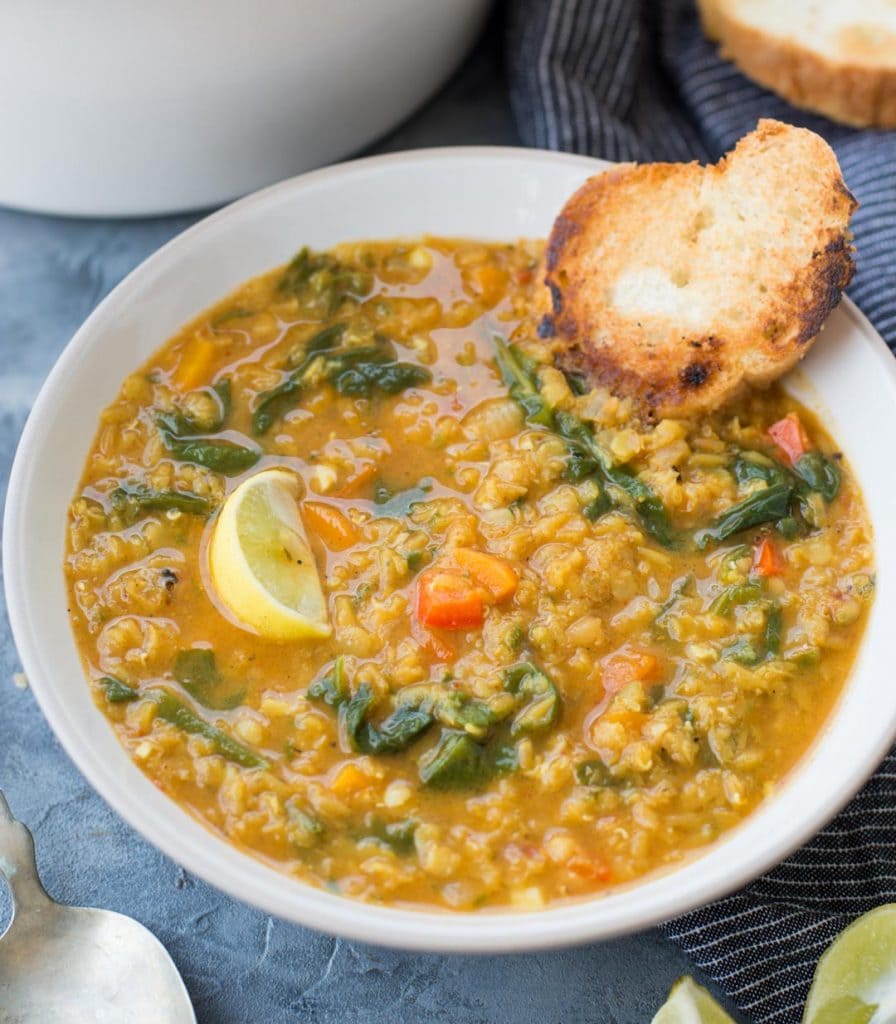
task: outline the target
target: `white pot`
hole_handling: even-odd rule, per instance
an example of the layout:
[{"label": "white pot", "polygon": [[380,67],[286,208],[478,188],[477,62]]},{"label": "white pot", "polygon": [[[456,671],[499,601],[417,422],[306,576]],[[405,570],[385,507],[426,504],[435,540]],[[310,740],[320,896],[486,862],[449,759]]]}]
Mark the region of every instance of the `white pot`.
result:
[{"label": "white pot", "polygon": [[459,64],[482,25],[490,0],[171,0],[77,0],[0,0],[0,204],[52,213],[95,216],[156,214],[211,206],[352,153],[391,128],[424,102]]}]

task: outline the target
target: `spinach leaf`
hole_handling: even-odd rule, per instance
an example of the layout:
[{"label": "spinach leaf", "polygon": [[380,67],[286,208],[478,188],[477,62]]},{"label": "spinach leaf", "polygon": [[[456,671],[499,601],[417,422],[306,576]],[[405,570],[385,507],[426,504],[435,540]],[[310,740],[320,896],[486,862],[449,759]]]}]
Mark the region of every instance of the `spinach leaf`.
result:
[{"label": "spinach leaf", "polygon": [[297,404],[299,397],[304,389],[304,384],[301,372],[297,371],[284,380],[280,385],[260,395],[258,403],[253,413],[253,431],[255,435],[263,435],[275,421]]},{"label": "spinach leaf", "polygon": [[142,696],[154,702],[157,707],[157,715],[188,734],[200,735],[210,740],[222,756],[244,767],[253,768],[268,768],[266,760],[236,741],[230,736],[209,723],[184,703],[164,689],[153,688],[143,692]]},{"label": "spinach leaf", "polygon": [[607,488],[614,488],[625,495],[645,531],[665,547],[674,547],[677,541],[666,510],[661,501],[646,484],[635,475],[615,465],[610,455],[598,442],[589,426],[582,420],[567,411],[553,408],[540,393],[535,365],[513,345],[509,345],[497,335],[493,335],[496,362],[503,381],[511,396],[523,410],[528,422],[544,426],[563,438],[570,454],[566,470],[568,478],[575,480],[591,479],[598,488],[598,497],[587,506],[584,513],[591,521],[612,510],[628,511],[628,504],[614,496]]},{"label": "spinach leaf", "polygon": [[[636,475],[615,465],[611,457],[598,443],[592,431],[583,420],[564,410],[555,410],[554,415],[554,429],[567,443],[572,459],[579,464],[574,473],[586,472],[599,488],[598,502],[608,510],[614,508],[625,511],[625,504],[614,500],[606,487],[614,487],[625,494],[630,501],[644,529],[662,545],[670,548],[675,546],[676,540],[668,515],[662,503],[648,486]],[[588,510],[594,510],[592,502]]]},{"label": "spinach leaf", "polygon": [[694,535],[697,548],[703,551],[711,541],[721,541],[738,532],[771,522],[775,522],[788,514],[794,493],[793,488],[787,484],[775,484],[750,495],[721,514],[712,527],[700,530]]},{"label": "spinach leaf", "polygon": [[495,741],[486,745],[484,749],[484,757],[488,776],[509,774],[517,770],[519,766],[516,747],[514,743],[504,743]]},{"label": "spinach leaf", "polygon": [[329,316],[334,314],[345,301],[358,302],[372,290],[373,280],[370,274],[343,264],[327,253],[316,253],[305,247],[292,259],[278,285],[280,292],[292,294],[313,305],[324,315]]},{"label": "spinach leaf", "polygon": [[393,396],[408,388],[431,382],[432,376],[429,370],[418,365],[396,360],[392,344],[386,338],[378,337],[374,345],[347,347],[334,347],[341,337],[345,324],[337,324],[324,329],[306,344],[296,369],[276,387],[260,395],[253,417],[253,430],[258,435],[265,433],[277,419],[296,405],[306,385],[305,379],[312,362],[319,357],[323,359],[323,378],[330,383],[339,394],[356,397],[370,397],[377,391]]},{"label": "spinach leaf", "polygon": [[767,654],[773,656],[779,653],[781,644],[783,623],[783,615],[781,607],[776,603],[771,603],[768,609],[764,639]]},{"label": "spinach leaf", "polygon": [[288,361],[290,366],[305,369],[309,366],[315,356],[339,346],[347,326],[346,322],[338,322],[328,326],[317,332],[291,352]]},{"label": "spinach leaf", "polygon": [[232,411],[232,385],[229,378],[223,378],[211,387],[218,399],[220,406],[220,412],[217,429],[221,429],[229,418]]},{"label": "spinach leaf", "polygon": [[722,652],[722,659],[733,661],[739,664],[750,667],[757,665],[762,659],[762,655],[750,641],[745,638],[739,638]]},{"label": "spinach leaf", "polygon": [[459,690],[452,690],[437,699],[433,708],[433,713],[442,724],[450,728],[462,729],[477,738],[483,738],[489,729],[500,721],[500,715],[487,703]]},{"label": "spinach leaf", "polygon": [[[748,667],[753,667],[779,654],[783,627],[783,614],[780,605],[774,601],[765,602],[766,620],[761,642],[756,642],[743,637],[737,639],[722,651],[722,659],[732,661]],[[726,603],[720,614],[729,614],[734,605],[745,603],[756,603],[761,593],[761,587],[757,584],[744,584],[738,587],[728,588],[714,603],[724,599]]]},{"label": "spinach leaf", "polygon": [[376,699],[369,684],[363,683],[354,695],[339,704],[340,731],[350,748],[359,752],[371,754],[397,753],[406,749],[434,723],[434,716],[429,712],[407,704],[401,705],[377,726],[368,721],[368,716]]},{"label": "spinach leaf", "polygon": [[374,504],[378,507],[374,510],[376,517],[391,517],[400,518],[408,515],[415,504],[426,500],[434,485],[432,478],[427,477],[422,479],[416,486],[394,492],[381,480],[376,481],[374,485]]},{"label": "spinach leaf", "polygon": [[761,480],[769,486],[773,486],[777,484],[787,484],[793,486],[794,481],[792,475],[783,467],[766,456],[758,452],[747,451],[738,453],[732,467],[732,471],[738,484],[742,485],[755,480]]},{"label": "spinach leaf", "polygon": [[447,727],[465,731],[479,739],[484,738],[490,728],[513,710],[509,708],[503,716],[485,701],[480,700],[461,690],[445,688],[435,684],[419,684],[403,688],[398,695],[399,706],[413,706],[430,714],[441,724]]},{"label": "spinach leaf", "polygon": [[795,539],[805,532],[806,528],[804,523],[794,515],[790,515],[782,518],[776,522],[775,527],[782,536],[787,540],[791,540]]},{"label": "spinach leaf", "polygon": [[245,689],[227,694],[220,691],[227,688],[225,681],[217,670],[215,654],[210,649],[192,648],[179,651],[175,659],[173,671],[174,677],[187,693],[205,707],[214,710],[231,710],[243,703],[246,695]]},{"label": "spinach leaf", "polygon": [[99,681],[104,688],[106,700],[112,703],[121,703],[130,702],[139,699],[140,695],[139,690],[126,684],[118,678],[110,676],[104,676]]},{"label": "spinach leaf", "polygon": [[396,753],[406,749],[435,722],[432,713],[406,705],[400,706],[377,726],[366,721],[356,733],[357,749],[364,753],[373,754]]},{"label": "spinach leaf", "polygon": [[339,345],[347,325],[341,322],[330,325],[318,332],[290,355],[289,364],[296,367],[279,385],[260,395],[253,414],[253,433],[258,436],[265,433],[275,421],[296,406],[305,388],[305,377],[310,366],[318,356],[333,349]]},{"label": "spinach leaf", "polygon": [[594,522],[608,512],[612,511],[614,507],[610,498],[599,481],[595,479],[594,482],[598,488],[598,495],[583,508],[583,514],[589,521]]},{"label": "spinach leaf", "polygon": [[841,476],[839,469],[833,461],[818,451],[805,452],[794,464],[794,471],[808,486],[812,490],[820,494],[827,502],[831,502],[840,490]]},{"label": "spinach leaf", "polygon": [[369,684],[363,683],[353,695],[339,704],[338,711],[340,735],[347,747],[358,752],[361,748],[358,736],[365,722],[366,716],[374,702],[374,694]]},{"label": "spinach leaf", "polygon": [[503,382],[513,400],[523,409],[527,421],[554,429],[554,411],[542,396],[538,385],[536,367],[516,346],[508,345],[499,335],[493,335],[495,350],[495,360]]},{"label": "spinach leaf", "polygon": [[386,823],[375,817],[366,823],[367,835],[387,846],[400,856],[405,856],[413,852],[415,847],[414,838],[418,824],[416,820],[409,818],[401,821]]},{"label": "spinach leaf", "polygon": [[105,689],[106,699],[112,703],[128,702],[139,699],[149,700],[157,706],[157,716],[189,734],[200,735],[210,740],[218,752],[227,759],[247,768],[268,768],[267,760],[240,744],[231,737],[205,720],[183,702],[166,690],[159,687],[150,688],[141,692],[128,686],[116,677],[107,676],[99,680]]},{"label": "spinach leaf", "polygon": [[159,431],[163,444],[168,452],[180,461],[191,462],[228,476],[235,475],[253,466],[262,454],[260,449],[246,447],[227,440],[196,437],[181,437],[172,432],[166,425],[164,418],[159,418]]},{"label": "spinach leaf", "polygon": [[323,702],[332,708],[337,708],[349,699],[348,686],[345,677],[344,658],[341,654],[335,660],[333,664],[325,674],[311,683],[306,692],[308,698]]},{"label": "spinach leaf", "polygon": [[487,776],[487,767],[482,748],[466,732],[445,729],[434,747],[425,753],[418,763],[419,778],[426,785],[439,790],[474,789],[480,787]]},{"label": "spinach leaf", "polygon": [[709,612],[721,616],[729,616],[735,607],[746,604],[757,603],[762,597],[762,587],[759,583],[749,582],[731,586],[722,591],[712,602],[709,607]]},{"label": "spinach leaf", "polygon": [[176,510],[190,515],[207,516],[212,510],[211,502],[207,499],[191,492],[168,490],[157,490],[142,484],[123,483],[110,492],[109,499],[112,510],[118,514],[127,522],[134,522],[143,512]]},{"label": "spinach leaf", "polygon": [[510,728],[511,736],[516,737],[521,734],[545,730],[556,722],[560,711],[560,697],[557,689],[546,673],[530,662],[522,662],[505,671],[504,677],[506,690],[518,698],[527,698],[527,701],[514,718]]},{"label": "spinach leaf", "polygon": [[389,362],[373,362],[357,363],[353,366],[335,372],[331,382],[338,393],[349,396],[368,397],[377,390],[390,395],[397,394],[408,388],[432,382],[432,375],[427,369],[411,363],[395,361]]},{"label": "spinach leaf", "polygon": [[731,469],[739,485],[758,478],[771,486],[784,483],[801,491],[807,488],[818,493],[828,502],[832,501],[839,491],[842,476],[835,462],[816,449],[803,454],[790,470],[761,453],[749,451],[738,454]]}]

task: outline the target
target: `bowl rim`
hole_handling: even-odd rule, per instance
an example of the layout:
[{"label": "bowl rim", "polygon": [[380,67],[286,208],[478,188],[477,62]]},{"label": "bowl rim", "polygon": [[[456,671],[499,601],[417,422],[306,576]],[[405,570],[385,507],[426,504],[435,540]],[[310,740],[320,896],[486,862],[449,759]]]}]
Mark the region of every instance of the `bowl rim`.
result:
[{"label": "bowl rim", "polygon": [[[11,470],[3,524],[3,562],[8,613],[18,653],[41,711],[67,754],[97,792],[131,827],[162,852],[214,887],[265,912],[317,930],[360,941],[421,951],[471,953],[502,953],[562,947],[626,934],[664,922],[740,888],[782,860],[819,831],[858,791],[896,740],[896,714],[872,743],[865,741],[855,760],[840,774],[835,791],[800,819],[798,828],[768,839],[759,854],[747,862],[742,855],[731,871],[680,888],[664,887],[659,898],[623,900],[617,910],[615,898],[648,892],[710,855],[704,851],[658,873],[607,894],[555,904],[533,911],[500,910],[471,912],[395,908],[360,902],[285,876],[199,824],[208,841],[192,845],[176,815],[157,814],[140,806],[91,753],[90,740],[67,727],[64,703],[44,672],[38,625],[26,615],[28,580],[22,553],[34,454],[41,437],[40,422],[71,367],[102,331],[104,325],[160,269],[188,250],[195,240],[235,214],[320,181],[417,163],[482,161],[558,165],[593,173],[608,167],[607,162],[589,157],[516,147],[468,146],[414,150],[348,161],[297,176],[255,192],[207,216],[173,238],[137,266],[98,304],[62,351],[43,384],[25,423]],[[864,340],[896,395],[896,362],[875,329],[846,296],[839,307]],[[779,785],[779,790],[705,851],[723,848],[767,806],[777,804],[792,778],[812,758],[811,748]],[[170,797],[165,802],[187,815]],[[827,724],[840,712],[834,708]]]}]

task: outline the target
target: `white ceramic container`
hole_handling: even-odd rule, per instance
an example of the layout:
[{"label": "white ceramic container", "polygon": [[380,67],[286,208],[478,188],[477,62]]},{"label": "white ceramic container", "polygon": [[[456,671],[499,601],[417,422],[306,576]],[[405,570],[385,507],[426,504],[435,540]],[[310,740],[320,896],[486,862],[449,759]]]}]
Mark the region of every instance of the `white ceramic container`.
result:
[{"label": "white ceramic container", "polygon": [[830,722],[801,764],[757,812],[700,856],[628,888],[601,897],[533,912],[444,913],[402,910],[360,904],[291,880],[217,838],[156,789],[131,762],[90,696],[68,622],[62,569],[66,516],[102,408],[115,396],[122,380],[186,321],[245,279],[285,261],[303,244],[322,247],[350,238],[385,238],[429,233],[499,239],[545,235],[566,197],[602,164],[585,158],[511,149],[444,149],[373,158],[315,172],[255,194],[211,216],[165,246],[125,279],[95,311],[65,349],[37,399],[15,459],[6,510],[3,555],[10,618],[21,658],[35,696],[62,744],[91,784],[136,829],[188,870],[241,899],[285,919],[356,939],[417,949],[496,952],[555,946],[608,937],[652,925],[733,890],[777,862],[817,831],[855,792],[889,748],[896,732],[896,689],[892,681],[892,621],[896,606],[896,478],[891,441],[896,434],[896,363],[870,325],[849,302],[843,302],[792,383],[804,400],[821,411],[860,479],[876,530],[879,588],[854,672]]},{"label": "white ceramic container", "polygon": [[157,214],[211,206],[352,153],[390,129],[423,103],[458,65],[481,28],[490,0],[159,0],[122,3],[117,0],[0,0],[0,204],[51,213],[96,216]]}]

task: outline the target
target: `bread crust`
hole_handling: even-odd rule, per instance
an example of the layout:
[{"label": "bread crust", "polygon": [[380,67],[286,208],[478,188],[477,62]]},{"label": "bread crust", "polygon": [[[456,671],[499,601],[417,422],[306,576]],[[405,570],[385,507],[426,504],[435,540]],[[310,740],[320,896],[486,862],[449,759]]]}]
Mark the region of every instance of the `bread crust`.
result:
[{"label": "bread crust", "polygon": [[[571,197],[554,224],[547,246],[545,280],[552,307],[539,326],[540,337],[552,339],[558,365],[633,401],[645,417],[686,416],[716,409],[751,385],[766,385],[792,367],[807,351],[851,279],[854,267],[847,221],[857,205],[843,181],[833,152],[813,133],[771,121],[764,121],[717,165],[677,164],[621,165],[589,180]],[[786,157],[788,174],[794,159],[812,168],[816,176],[805,200],[819,225],[801,247],[780,260],[762,250],[747,231],[728,240],[728,259],[757,264],[758,290],[744,297],[745,323],[724,314],[731,296],[718,297],[719,313],[710,308],[699,324],[685,322],[666,312],[641,315],[618,307],[610,296],[633,267],[624,254],[646,244],[649,264],[653,231],[658,260],[673,266],[678,254],[670,254],[663,212],[684,206],[707,185],[725,189],[726,176],[739,161],[750,160],[749,173]],[[681,258],[697,260],[696,277],[712,273],[715,252],[701,249],[699,241],[681,243]],[[716,302],[717,283],[710,279],[701,293]],[[633,210],[636,223],[626,226]],[[651,272],[638,265],[634,273]]]},{"label": "bread crust", "polygon": [[797,106],[821,114],[839,122],[856,127],[896,128],[896,58],[892,67],[846,60],[836,61],[791,40],[761,30],[740,20],[728,6],[715,0],[698,0],[702,24],[707,35],[720,43],[720,55],[733,63],[750,78]]}]

